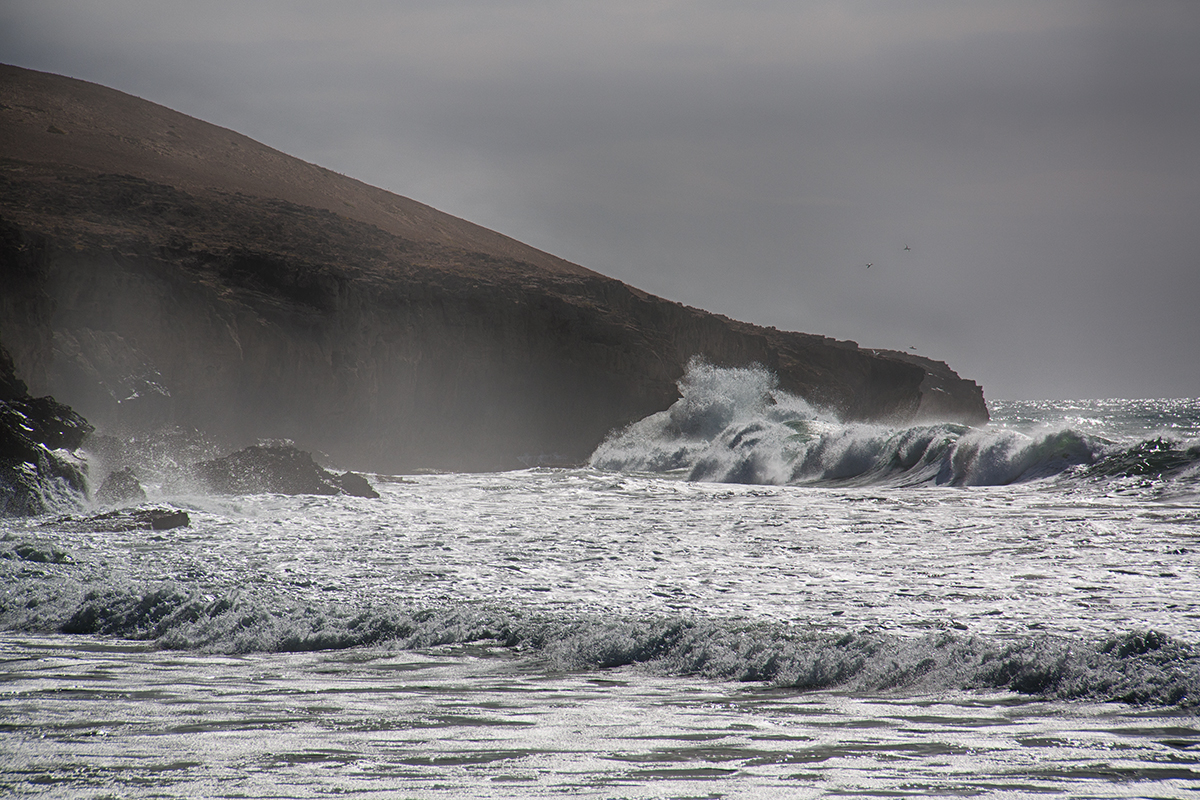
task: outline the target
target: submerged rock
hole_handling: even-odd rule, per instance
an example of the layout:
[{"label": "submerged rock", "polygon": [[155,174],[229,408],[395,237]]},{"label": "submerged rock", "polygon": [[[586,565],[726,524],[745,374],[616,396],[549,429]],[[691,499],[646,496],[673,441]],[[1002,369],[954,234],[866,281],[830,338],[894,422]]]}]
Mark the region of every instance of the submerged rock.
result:
[{"label": "submerged rock", "polygon": [[48,563],[59,564],[72,563],[70,556],[65,552],[50,544],[37,542],[21,542],[9,549],[0,549],[0,558],[20,560],[36,563]]},{"label": "submerged rock", "polygon": [[223,494],[251,494],[262,493],[332,495],[343,494],[373,498],[380,497],[366,479],[352,472],[339,475],[329,472],[315,463],[310,453],[301,450],[290,444],[277,445],[255,445],[221,458],[201,462],[193,466],[194,476],[211,492]]},{"label": "submerged rock", "polygon": [[350,495],[355,496],[371,498],[378,498],[380,495],[362,475],[348,471],[338,477],[339,484],[343,492]]}]

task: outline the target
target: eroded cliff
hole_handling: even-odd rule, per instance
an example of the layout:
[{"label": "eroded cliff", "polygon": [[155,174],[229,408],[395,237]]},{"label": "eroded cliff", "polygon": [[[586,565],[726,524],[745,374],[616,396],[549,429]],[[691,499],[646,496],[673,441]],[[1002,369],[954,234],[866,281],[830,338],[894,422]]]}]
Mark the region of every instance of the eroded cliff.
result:
[{"label": "eroded cliff", "polygon": [[394,471],[425,467],[464,470],[582,461],[609,430],[668,406],[676,397],[675,382],[694,355],[722,365],[764,364],[778,374],[782,387],[852,418],[910,419],[926,415],[977,423],[988,418],[980,389],[939,362],[861,349],[851,343],[757,327],[666,301],[440,212],[283,155],[231,132],[93,84],[3,66],[0,75],[0,335],[30,386],[70,404],[101,429],[118,431],[165,425],[197,427],[238,445],[283,436],[357,468]]}]

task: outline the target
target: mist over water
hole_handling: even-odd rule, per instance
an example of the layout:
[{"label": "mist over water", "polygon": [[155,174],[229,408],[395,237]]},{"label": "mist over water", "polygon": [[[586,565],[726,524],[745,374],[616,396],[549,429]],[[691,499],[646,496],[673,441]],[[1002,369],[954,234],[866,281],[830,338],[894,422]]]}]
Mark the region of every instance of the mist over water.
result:
[{"label": "mist over water", "polygon": [[1200,400],[993,404],[990,425],[850,426],[780,391],[765,369],[725,370],[694,364],[673,407],[613,434],[584,469],[371,477],[382,497],[203,494],[169,478],[171,458],[155,461],[149,502],[188,510],[190,528],[92,533],[52,517],[0,521],[0,674],[8,696],[0,711],[0,787],[10,794],[239,795],[369,793],[438,797],[587,797],[892,795],[1186,797],[1200,778],[1200,553]]}]

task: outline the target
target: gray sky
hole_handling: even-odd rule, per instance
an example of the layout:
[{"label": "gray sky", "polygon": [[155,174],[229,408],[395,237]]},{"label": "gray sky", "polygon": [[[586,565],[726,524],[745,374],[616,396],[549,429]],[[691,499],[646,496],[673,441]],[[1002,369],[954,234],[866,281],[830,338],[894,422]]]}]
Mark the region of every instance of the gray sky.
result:
[{"label": "gray sky", "polygon": [[102,83],[243,133],[280,150],[455,214],[661,296],[747,321],[929,355],[982,384],[987,398],[1200,397],[1200,2],[987,1],[771,2],[452,0],[401,2],[214,2],[6,0],[0,8],[0,61]]}]

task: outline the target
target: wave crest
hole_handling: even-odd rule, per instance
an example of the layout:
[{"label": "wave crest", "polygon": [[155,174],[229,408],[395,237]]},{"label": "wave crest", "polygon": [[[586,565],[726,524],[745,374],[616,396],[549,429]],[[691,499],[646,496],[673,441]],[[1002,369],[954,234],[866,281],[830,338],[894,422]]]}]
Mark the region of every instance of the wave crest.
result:
[{"label": "wave crest", "polygon": [[665,411],[651,415],[611,435],[593,453],[589,465],[604,470],[685,474],[689,480],[752,484],[918,485],[922,484],[964,486],[1002,485],[1060,476],[1106,478],[1161,475],[1191,471],[1200,466],[1200,444],[1187,445],[1161,438],[1128,446],[1068,428],[1029,435],[1001,427],[971,428],[949,422],[897,428],[874,424],[840,422],[838,418],[780,390],[774,376],[763,367],[719,368],[694,359],[679,384],[680,399]]},{"label": "wave crest", "polygon": [[371,645],[409,649],[467,645],[505,648],[561,671],[636,666],[662,674],[754,682],[801,690],[894,691],[1002,690],[1058,699],[1092,699],[1148,705],[1197,706],[1200,702],[1200,654],[1195,647],[1154,631],[1134,631],[1099,641],[1044,635],[998,638],[943,630],[916,638],[873,631],[832,632],[778,623],[659,616],[634,618],[617,615],[551,615],[486,604],[449,604],[413,609],[401,603],[374,604],[369,607],[299,604],[291,607],[245,589],[218,596],[199,594],[175,583],[97,588],[74,599],[61,598],[53,612],[46,605],[17,628],[112,636],[152,642],[161,648],[243,653],[329,650]]}]

